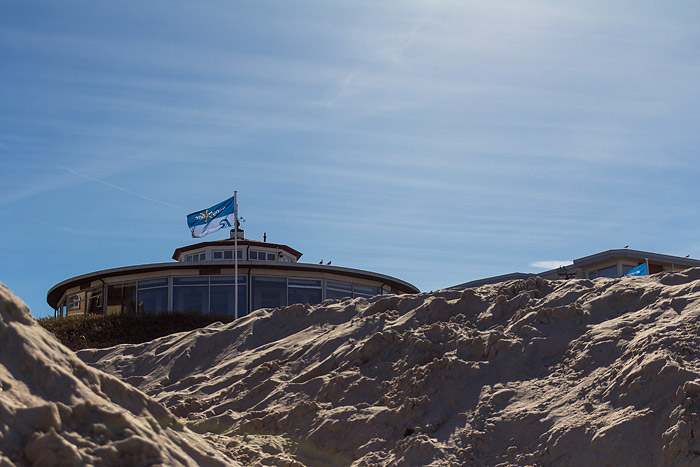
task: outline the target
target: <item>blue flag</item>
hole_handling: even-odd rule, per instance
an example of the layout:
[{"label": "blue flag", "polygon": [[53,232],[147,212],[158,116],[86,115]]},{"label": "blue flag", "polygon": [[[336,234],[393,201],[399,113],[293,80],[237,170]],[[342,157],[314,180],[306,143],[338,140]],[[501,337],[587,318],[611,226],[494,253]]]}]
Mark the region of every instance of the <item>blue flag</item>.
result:
[{"label": "blue flag", "polygon": [[623,274],[623,278],[625,276],[643,276],[648,275],[647,264],[643,263],[638,266],[628,271],[627,273]]},{"label": "blue flag", "polygon": [[187,215],[188,226],[191,231],[192,237],[196,238],[200,238],[226,227],[231,227],[235,221],[235,196],[210,208]]}]

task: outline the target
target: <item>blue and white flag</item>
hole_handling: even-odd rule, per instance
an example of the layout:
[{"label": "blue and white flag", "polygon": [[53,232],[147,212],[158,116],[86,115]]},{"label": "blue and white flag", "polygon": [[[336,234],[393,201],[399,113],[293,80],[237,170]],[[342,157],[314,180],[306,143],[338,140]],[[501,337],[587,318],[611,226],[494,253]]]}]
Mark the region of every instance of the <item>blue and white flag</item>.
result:
[{"label": "blue and white flag", "polygon": [[217,231],[223,228],[230,227],[234,224],[235,220],[235,196],[210,208],[187,215],[188,225],[191,231],[192,237],[196,238],[200,238]]},{"label": "blue and white flag", "polygon": [[643,276],[648,275],[647,264],[643,263],[638,266],[628,271],[627,273],[623,274],[623,278],[625,276]]}]

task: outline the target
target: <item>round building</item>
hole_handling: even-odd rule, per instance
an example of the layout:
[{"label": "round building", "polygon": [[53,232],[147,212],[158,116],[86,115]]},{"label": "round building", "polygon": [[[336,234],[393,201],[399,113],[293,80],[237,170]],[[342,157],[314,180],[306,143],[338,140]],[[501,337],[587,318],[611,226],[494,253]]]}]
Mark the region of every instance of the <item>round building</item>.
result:
[{"label": "round building", "polygon": [[[277,307],[298,303],[317,304],[324,300],[348,297],[369,297],[381,294],[419,293],[415,286],[393,277],[369,271],[339,267],[328,264],[298,263],[302,253],[286,245],[252,240],[243,238],[243,231],[239,230],[237,242],[232,229],[230,239],[198,243],[176,249],[173,255],[174,262],[147,264],[102,270],[67,279],[51,288],[46,296],[57,317],[81,314],[150,314],[169,311],[178,311],[235,315],[236,282],[238,289],[238,318],[260,308]],[[236,257],[238,272],[236,281]]]}]

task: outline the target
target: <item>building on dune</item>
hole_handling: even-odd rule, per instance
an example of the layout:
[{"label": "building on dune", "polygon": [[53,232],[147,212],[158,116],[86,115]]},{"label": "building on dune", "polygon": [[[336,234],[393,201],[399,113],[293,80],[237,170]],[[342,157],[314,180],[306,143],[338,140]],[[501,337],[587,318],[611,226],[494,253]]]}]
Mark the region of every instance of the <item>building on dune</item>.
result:
[{"label": "building on dune", "polygon": [[[284,306],[298,303],[317,304],[324,300],[351,297],[369,297],[385,294],[420,293],[415,286],[397,278],[369,271],[339,267],[329,264],[299,263],[302,253],[286,245],[243,238],[243,231],[232,229],[229,239],[197,243],[175,249],[173,256],[174,262],[146,264],[97,271],[68,279],[49,289],[47,300],[57,316],[88,314],[150,314],[168,311],[188,311],[229,315],[235,315],[236,284],[234,262],[238,262],[238,318],[258,309]],[[605,251],[573,260],[570,264],[539,273],[512,273],[470,281],[449,288],[466,288],[537,276],[552,280],[577,278],[588,279],[619,277],[645,263],[649,274],[678,271],[692,267],[700,267],[700,260],[624,248]]]},{"label": "building on dune", "polygon": [[577,278],[581,279],[612,278],[621,277],[635,268],[643,264],[648,264],[648,275],[663,272],[675,272],[692,267],[700,267],[700,260],[692,259],[688,257],[681,257],[624,248],[622,249],[613,249],[576,259],[570,264],[554,269],[538,273],[512,273],[480,279],[457,285],[450,288],[466,288],[502,282],[517,279],[524,279],[537,276],[552,280]]},{"label": "building on dune", "polygon": [[[137,265],[97,271],[68,279],[52,287],[47,294],[47,301],[58,317],[83,314],[149,314],[174,310],[233,315],[237,307],[238,318],[260,308],[277,307],[298,303],[317,304],[324,300],[348,297],[370,297],[382,294],[419,293],[415,286],[399,279],[378,273],[323,264],[299,263],[302,253],[286,245],[245,239],[242,230],[231,230],[230,239],[198,243],[176,249],[173,255],[174,262]],[[238,269],[238,307],[235,306],[236,289],[235,261]]]}]

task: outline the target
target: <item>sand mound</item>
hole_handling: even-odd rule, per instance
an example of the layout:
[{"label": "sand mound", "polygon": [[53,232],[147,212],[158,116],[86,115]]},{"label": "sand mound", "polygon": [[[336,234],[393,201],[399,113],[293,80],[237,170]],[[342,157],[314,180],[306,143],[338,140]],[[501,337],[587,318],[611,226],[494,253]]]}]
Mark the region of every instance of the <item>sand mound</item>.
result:
[{"label": "sand mound", "polygon": [[246,464],[285,465],[456,465],[700,465],[700,385],[700,268],[680,273],[639,278],[557,281],[528,279],[473,289],[407,296],[387,296],[260,311],[237,322],[174,335],[143,344],[79,352],[80,358],[130,383],[159,400],[192,429],[217,441],[219,448]]},{"label": "sand mound", "polygon": [[0,283],[0,467],[29,465],[41,466],[102,465],[189,465],[221,466],[235,464],[200,436],[186,428],[161,404],[120,380],[88,366],[34,321],[25,305]]}]

